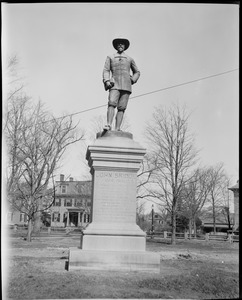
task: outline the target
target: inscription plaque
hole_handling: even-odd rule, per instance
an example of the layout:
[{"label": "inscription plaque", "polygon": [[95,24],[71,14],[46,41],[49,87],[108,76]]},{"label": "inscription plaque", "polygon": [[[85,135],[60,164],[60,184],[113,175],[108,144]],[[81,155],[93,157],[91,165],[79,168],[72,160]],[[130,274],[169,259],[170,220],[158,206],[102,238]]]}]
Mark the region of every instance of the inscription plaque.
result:
[{"label": "inscription plaque", "polygon": [[96,222],[130,223],[134,223],[136,218],[136,193],[137,177],[136,173],[128,172],[106,171],[100,171],[96,170],[94,176],[94,196],[95,200],[93,210],[93,221]]}]

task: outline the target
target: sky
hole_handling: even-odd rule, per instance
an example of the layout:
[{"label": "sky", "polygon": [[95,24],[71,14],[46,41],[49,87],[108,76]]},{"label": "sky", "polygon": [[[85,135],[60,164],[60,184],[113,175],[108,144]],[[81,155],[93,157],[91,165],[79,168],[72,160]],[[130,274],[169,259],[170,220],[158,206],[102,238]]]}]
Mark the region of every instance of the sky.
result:
[{"label": "sky", "polygon": [[[79,127],[90,133],[83,141],[71,146],[66,153],[58,172],[72,177],[76,180],[84,180],[90,172],[85,158],[87,147],[93,142],[89,136],[93,133],[93,122],[101,115],[106,116],[108,93],[104,89],[102,81],[102,72],[107,55],[115,53],[112,43],[113,38],[123,37],[129,39],[130,46],[126,53],[134,59],[141,73],[139,81],[134,86],[125,115],[130,125],[128,131],[132,133],[135,141],[148,150],[149,146],[144,135],[146,125],[151,119],[157,107],[169,108],[173,104],[185,105],[191,113],[189,124],[190,131],[195,134],[195,147],[200,150],[199,156],[202,165],[213,166],[222,161],[233,186],[239,178],[239,26],[239,4],[137,3],[50,3],[14,4],[2,3],[2,56],[3,62],[13,55],[17,55],[20,61],[22,74],[26,83],[26,92],[32,97],[32,101],[42,101],[55,117],[82,112],[73,116],[74,122],[79,122]],[[198,80],[206,77],[210,78]]]}]

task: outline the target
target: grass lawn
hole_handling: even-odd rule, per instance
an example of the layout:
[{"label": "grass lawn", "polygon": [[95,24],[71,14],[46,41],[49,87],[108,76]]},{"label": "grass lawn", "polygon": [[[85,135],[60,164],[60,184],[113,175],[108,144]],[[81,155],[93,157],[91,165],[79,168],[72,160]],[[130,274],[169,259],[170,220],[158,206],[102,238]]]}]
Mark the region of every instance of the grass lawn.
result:
[{"label": "grass lawn", "polygon": [[147,251],[159,252],[161,259],[161,273],[157,274],[141,272],[80,270],[66,271],[65,266],[68,256],[68,248],[79,246],[79,236],[60,236],[58,237],[36,237],[30,244],[21,237],[11,237],[6,244],[6,252],[4,256],[5,268],[4,272],[6,280],[4,295],[3,299],[62,299],[113,298],[172,299],[232,299],[239,298],[239,247],[238,243],[195,241],[178,240],[176,245],[169,244],[168,240],[147,240]]}]

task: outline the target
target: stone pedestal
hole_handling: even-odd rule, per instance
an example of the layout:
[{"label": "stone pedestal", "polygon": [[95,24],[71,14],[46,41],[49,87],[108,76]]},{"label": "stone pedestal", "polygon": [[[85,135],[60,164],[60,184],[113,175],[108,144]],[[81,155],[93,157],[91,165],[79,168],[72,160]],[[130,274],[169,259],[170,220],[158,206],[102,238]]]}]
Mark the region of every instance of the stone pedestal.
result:
[{"label": "stone pedestal", "polygon": [[70,248],[69,257],[69,270],[74,269],[98,269],[137,270],[154,271],[159,272],[160,266],[160,259],[159,255],[154,253],[145,251],[146,245],[146,235],[136,223],[136,203],[137,173],[146,151],[138,143],[134,141],[131,133],[115,131],[109,131],[104,134],[99,133],[93,145],[88,146],[86,157],[91,170],[93,189],[91,215],[91,222],[84,231],[80,248]]}]

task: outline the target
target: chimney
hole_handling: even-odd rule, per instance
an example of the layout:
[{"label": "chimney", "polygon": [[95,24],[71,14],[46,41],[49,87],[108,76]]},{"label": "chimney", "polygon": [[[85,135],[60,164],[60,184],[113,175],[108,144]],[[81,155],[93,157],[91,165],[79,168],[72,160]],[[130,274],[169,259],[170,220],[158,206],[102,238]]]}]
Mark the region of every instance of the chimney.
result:
[{"label": "chimney", "polygon": [[64,174],[60,174],[60,181],[64,181]]},{"label": "chimney", "polygon": [[69,180],[70,181],[72,182],[73,181],[73,177],[70,177]]}]

